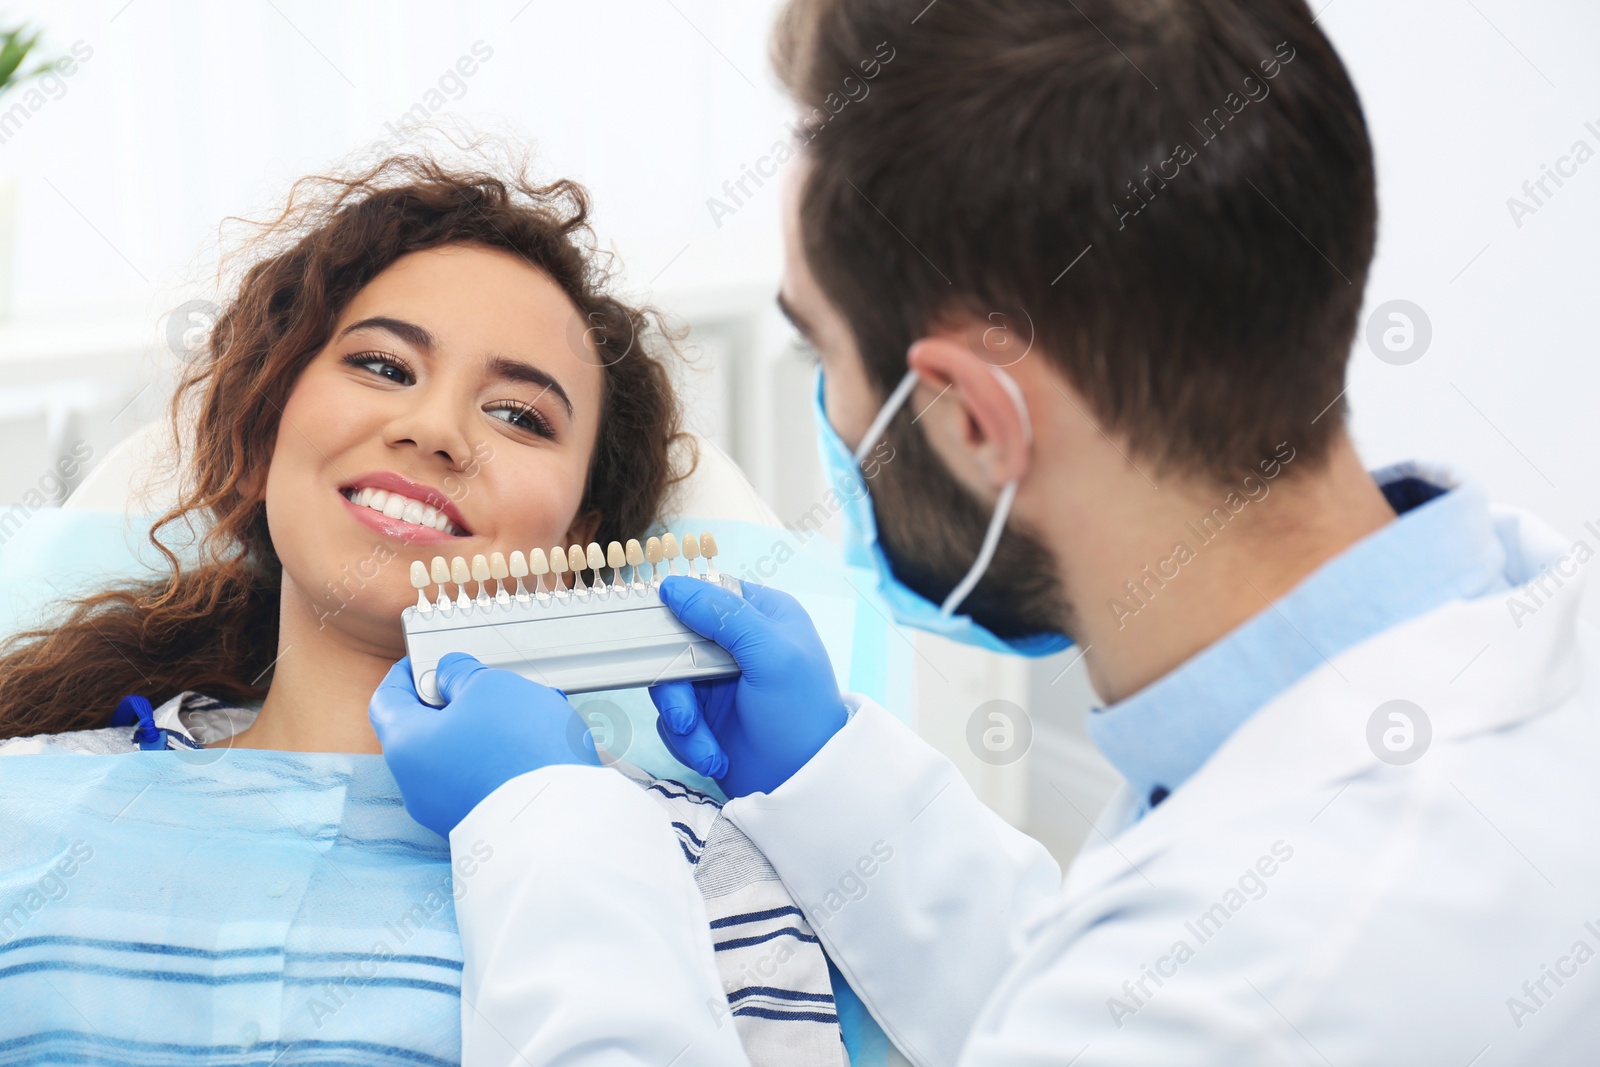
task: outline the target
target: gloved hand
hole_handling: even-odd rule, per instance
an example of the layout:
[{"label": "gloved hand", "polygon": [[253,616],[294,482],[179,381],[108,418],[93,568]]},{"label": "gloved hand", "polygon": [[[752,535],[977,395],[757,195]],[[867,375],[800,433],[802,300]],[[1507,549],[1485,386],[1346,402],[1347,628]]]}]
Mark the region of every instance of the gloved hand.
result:
[{"label": "gloved hand", "polygon": [[718,586],[684,576],[666,577],[659,592],[663,601],[684,624],[732,653],[742,672],[738,677],[697,682],[669,682],[650,688],[651,697],[659,713],[658,731],[669,750],[684,764],[717,781],[729,798],[774,790],[817,753],[846,722],[847,714],[825,649],[809,616],[794,598],[782,592],[745,581],[743,598]]},{"label": "gloved hand", "polygon": [[441,658],[437,670],[438,687],[446,706],[437,709],[421,701],[413,686],[409,656],[395,663],[369,702],[369,716],[408,811],[415,820],[444,837],[498,787],[516,776],[553,764],[601,765],[588,728],[562,693],[507,671],[488,667],[466,653],[450,653]]}]

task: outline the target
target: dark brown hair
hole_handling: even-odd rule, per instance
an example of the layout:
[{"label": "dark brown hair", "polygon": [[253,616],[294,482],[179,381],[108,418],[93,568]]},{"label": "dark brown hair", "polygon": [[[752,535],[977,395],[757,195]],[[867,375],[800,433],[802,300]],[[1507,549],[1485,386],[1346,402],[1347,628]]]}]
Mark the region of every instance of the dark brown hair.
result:
[{"label": "dark brown hair", "polygon": [[[352,176],[307,178],[297,182],[285,208],[249,245],[254,260],[218,318],[205,351],[181,380],[170,405],[174,441],[183,449],[185,478],[178,504],[159,518],[149,537],[172,569],[164,581],[119,585],[80,600],[60,626],[16,634],[0,650],[0,738],[104,726],[119,697],[137,692],[157,704],[188,688],[237,703],[260,700],[276,653],[281,567],[271,543],[263,502],[251,499],[246,487],[270,462],[281,410],[303,367],[324,347],[341,312],[360,290],[396,260],[412,252],[465,243],[513,252],[540,270],[564,291],[581,316],[574,337],[587,333],[604,363],[602,419],[580,511],[599,514],[599,541],[635,536],[655,522],[666,491],[687,472],[673,469],[681,439],[680,415],[667,368],[647,343],[663,336],[656,313],[632,307],[607,294],[611,279],[592,246],[587,193],[571,180],[537,185],[519,168],[511,175],[451,169],[425,156],[396,156]],[[178,523],[204,527],[198,566],[183,566],[161,532]]]},{"label": "dark brown hair", "polygon": [[1344,375],[1375,239],[1376,205],[1372,153],[1358,97],[1344,67],[1300,0],[814,0],[790,0],[774,37],[774,62],[807,117],[811,168],[800,200],[805,254],[814,276],[853,330],[870,378],[884,396],[904,373],[907,347],[942,322],[1002,314],[1084,394],[1099,419],[1158,467],[1218,479],[1271,458],[1281,441],[1293,442],[1299,471],[1316,468],[1342,424]]}]

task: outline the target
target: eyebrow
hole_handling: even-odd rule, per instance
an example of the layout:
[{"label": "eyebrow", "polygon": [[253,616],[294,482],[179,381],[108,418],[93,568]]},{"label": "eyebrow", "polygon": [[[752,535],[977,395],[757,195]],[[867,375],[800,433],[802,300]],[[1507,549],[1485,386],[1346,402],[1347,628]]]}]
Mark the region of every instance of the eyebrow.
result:
[{"label": "eyebrow", "polygon": [[792,326],[810,343],[813,339],[814,335],[809,323],[799,314],[785,298],[780,291],[776,297],[776,303],[779,309]]},{"label": "eyebrow", "polygon": [[[555,378],[545,371],[529,363],[497,355],[488,360],[486,368],[491,377],[535,385],[555,395],[565,408],[569,417],[573,416],[573,406],[566,392]],[[352,324],[340,333],[341,338],[360,329],[377,329],[391,334],[411,346],[430,353],[436,349],[437,343],[433,334],[422,326],[388,316],[374,316]]]}]

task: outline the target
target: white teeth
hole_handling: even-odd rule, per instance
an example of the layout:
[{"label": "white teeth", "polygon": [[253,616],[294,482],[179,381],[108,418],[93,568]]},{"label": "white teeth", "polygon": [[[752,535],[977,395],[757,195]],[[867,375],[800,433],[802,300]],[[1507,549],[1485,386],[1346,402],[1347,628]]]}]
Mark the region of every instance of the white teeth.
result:
[{"label": "white teeth", "polygon": [[423,503],[400,494],[368,487],[352,491],[347,498],[354,504],[370,508],[392,518],[459,536],[463,535],[459,528],[441,511]]}]

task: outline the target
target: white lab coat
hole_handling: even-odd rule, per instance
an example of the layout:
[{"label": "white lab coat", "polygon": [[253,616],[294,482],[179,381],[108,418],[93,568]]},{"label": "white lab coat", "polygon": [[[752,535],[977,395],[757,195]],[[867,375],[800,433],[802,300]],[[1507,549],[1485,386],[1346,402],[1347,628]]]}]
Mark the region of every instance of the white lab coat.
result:
[{"label": "white lab coat", "polygon": [[[1134,797],[1118,796],[1063,882],[1048,852],[983,807],[950,764],[882,709],[859,699],[849,723],[781,789],[732,801],[725,811],[767,854],[835,961],[898,1047],[918,1066],[1040,1064],[1596,1064],[1600,1053],[1600,643],[1578,616],[1582,553],[1527,516],[1495,513],[1512,579],[1525,582],[1553,563],[1563,587],[1449,604],[1347,650],[1263,707],[1159,807],[1129,826]],[[740,1064],[743,1056],[714,1007],[717,990],[701,902],[658,814],[631,784],[592,769],[550,768],[510,781],[456,829],[452,844],[484,836],[527,857],[521,876],[499,862],[458,905],[466,957],[465,1063],[545,1063]],[[1408,767],[1380,762],[1367,740],[1373,711],[1394,698],[1414,702],[1431,722],[1431,743]],[[513,836],[503,819],[532,796],[542,816]]]}]

